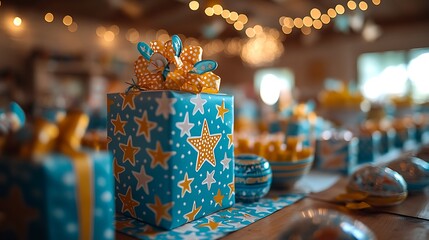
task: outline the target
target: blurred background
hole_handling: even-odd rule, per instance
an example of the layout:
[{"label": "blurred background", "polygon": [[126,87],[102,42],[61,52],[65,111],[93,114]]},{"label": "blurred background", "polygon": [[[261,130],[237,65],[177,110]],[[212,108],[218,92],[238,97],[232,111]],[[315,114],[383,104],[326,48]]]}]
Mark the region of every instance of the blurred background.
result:
[{"label": "blurred background", "polygon": [[92,128],[101,128],[105,127],[106,109],[106,92],[123,92],[133,77],[133,63],[139,55],[135,45],[142,40],[147,43],[156,39],[167,41],[174,34],[178,34],[186,45],[200,45],[204,49],[203,58],[216,60],[220,67],[214,72],[222,78],[221,91],[235,95],[236,102],[236,117],[239,128],[260,131],[270,131],[271,124],[281,116],[290,116],[298,103],[305,103],[307,109],[338,123],[348,120],[331,114],[333,109],[348,109],[360,116],[364,112],[366,117],[393,114],[406,114],[418,108],[424,109],[429,93],[429,1],[425,0],[349,0],[237,0],[233,1],[211,0],[204,1],[174,0],[96,0],[92,1],[38,0],[0,0],[0,107],[13,100],[22,105],[30,116],[47,115],[58,110],[77,108],[87,111],[92,117]]}]

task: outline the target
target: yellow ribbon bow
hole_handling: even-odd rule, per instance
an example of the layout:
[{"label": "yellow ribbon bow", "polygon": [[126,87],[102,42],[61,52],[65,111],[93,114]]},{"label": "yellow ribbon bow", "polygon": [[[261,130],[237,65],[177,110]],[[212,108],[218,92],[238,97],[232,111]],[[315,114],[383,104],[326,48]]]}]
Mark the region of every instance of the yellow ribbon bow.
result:
[{"label": "yellow ribbon bow", "polygon": [[170,40],[165,43],[158,41],[152,41],[149,46],[145,45],[140,47],[144,50],[139,49],[140,52],[148,52],[144,56],[140,56],[135,62],[135,74],[137,78],[137,88],[145,90],[177,90],[198,93],[202,92],[209,93],[218,93],[220,86],[220,77],[210,71],[204,71],[204,67],[209,70],[218,67],[214,61],[210,61],[201,68],[202,71],[196,71],[196,64],[202,62],[202,55],[203,49],[199,46],[185,46],[182,51],[180,39],[177,36],[174,40],[179,41],[180,49],[174,47],[175,42]]}]

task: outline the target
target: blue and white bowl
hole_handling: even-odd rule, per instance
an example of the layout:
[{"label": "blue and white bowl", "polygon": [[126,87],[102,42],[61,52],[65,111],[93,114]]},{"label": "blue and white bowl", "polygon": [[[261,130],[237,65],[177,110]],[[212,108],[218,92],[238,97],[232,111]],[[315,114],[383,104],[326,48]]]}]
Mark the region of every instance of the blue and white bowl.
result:
[{"label": "blue and white bowl", "polygon": [[253,202],[257,201],[261,198],[267,194],[270,189],[272,180],[272,171],[269,162],[264,158],[256,155],[248,154],[245,154],[236,156],[235,161],[235,195],[236,201],[247,202]]},{"label": "blue and white bowl", "polygon": [[275,161],[270,162],[273,173],[273,186],[277,188],[292,188],[298,180],[299,180],[309,172],[311,168],[313,162],[314,156],[309,157],[305,158],[295,161],[281,161],[273,162]]}]

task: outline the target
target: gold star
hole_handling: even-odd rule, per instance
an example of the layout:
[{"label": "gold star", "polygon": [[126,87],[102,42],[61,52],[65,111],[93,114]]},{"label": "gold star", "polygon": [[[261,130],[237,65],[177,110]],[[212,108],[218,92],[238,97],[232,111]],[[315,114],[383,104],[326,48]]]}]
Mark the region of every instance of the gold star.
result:
[{"label": "gold star", "polygon": [[234,181],[230,183],[229,182],[228,186],[230,190],[229,195],[229,200],[234,193],[235,195],[235,186]]},{"label": "gold star", "polygon": [[39,214],[37,210],[28,206],[25,202],[21,189],[16,186],[12,186],[7,197],[0,200],[0,212],[2,216],[0,219],[0,232],[7,230],[12,230],[16,235],[15,237],[18,239],[26,239],[31,236],[27,235],[29,223],[37,219]]},{"label": "gold star", "polygon": [[213,166],[216,166],[216,161],[214,153],[214,150],[221,137],[221,134],[217,134],[211,135],[210,134],[209,128],[207,124],[207,120],[205,118],[201,134],[201,136],[199,137],[188,138],[188,142],[197,150],[198,158],[197,156],[196,171],[198,172],[204,163],[207,161]]},{"label": "gold star", "polygon": [[228,140],[229,140],[228,143],[228,150],[233,144],[233,134],[227,134]]},{"label": "gold star", "polygon": [[130,222],[133,220],[116,220],[115,224],[115,228],[118,230],[124,230],[126,228],[134,227],[134,225]]},{"label": "gold star", "polygon": [[173,203],[171,202],[164,204],[163,205],[158,195],[155,195],[155,203],[153,204],[146,204],[148,208],[152,210],[155,215],[156,224],[159,225],[163,218],[168,221],[171,221],[171,216],[169,213],[169,209],[172,207]]},{"label": "gold star", "polygon": [[176,153],[174,152],[164,152],[161,146],[161,144],[158,140],[157,144],[156,149],[147,149],[149,155],[151,156],[152,160],[151,164],[151,168],[155,168],[157,166],[155,165],[160,165],[162,168],[167,169],[168,169],[168,167],[167,160]]},{"label": "gold star", "polygon": [[218,203],[222,208],[222,201],[224,197],[225,196],[221,194],[220,189],[218,189],[217,193],[213,198],[215,201],[215,207]]},{"label": "gold star", "polygon": [[134,200],[132,196],[131,187],[128,187],[126,194],[127,195],[124,195],[120,193],[119,194],[120,201],[122,202],[122,208],[121,212],[123,213],[126,211],[127,211],[132,215],[130,216],[136,217],[135,212],[135,207],[140,205],[140,203],[139,202]]},{"label": "gold star", "polygon": [[135,157],[136,153],[140,151],[140,147],[134,147],[132,144],[132,138],[130,135],[125,146],[125,144],[119,144],[119,146],[123,152],[123,157],[122,162],[129,161],[134,167],[135,163]]},{"label": "gold star", "polygon": [[130,106],[131,109],[135,109],[135,106],[134,99],[136,95],[132,93],[120,93],[120,95],[123,99],[122,108],[123,111],[125,109],[127,105]]},{"label": "gold star", "polygon": [[225,105],[224,101],[222,101],[222,105],[216,105],[217,113],[216,119],[220,117],[222,120],[223,123],[224,121],[224,115],[228,112],[230,111],[226,108],[225,109]]},{"label": "gold star", "polygon": [[125,169],[125,168],[119,165],[117,159],[115,158],[113,159],[114,163],[114,176],[117,181],[120,182],[119,175],[126,170]]},{"label": "gold star", "polygon": [[108,98],[107,101],[107,113],[110,113],[111,108],[111,104],[112,106],[114,104],[114,100],[110,98]]},{"label": "gold star", "polygon": [[116,118],[117,119],[111,120],[111,122],[114,126],[114,135],[115,135],[119,132],[124,135],[125,135],[124,125],[125,125],[127,121],[122,121],[119,114],[118,115],[117,113]]},{"label": "gold star", "polygon": [[216,230],[219,226],[220,224],[219,222],[215,222],[211,220],[208,220],[208,222],[203,224],[201,224],[199,225],[200,229],[202,227],[208,227],[212,230]]},{"label": "gold star", "polygon": [[202,207],[203,206],[201,206],[197,208],[196,206],[196,202],[194,201],[192,209],[189,213],[188,213],[183,216],[187,219],[187,223],[188,222],[195,220],[196,215],[199,213]]},{"label": "gold star", "polygon": [[150,131],[156,127],[156,122],[149,121],[147,115],[147,114],[146,110],[141,118],[134,117],[135,122],[139,125],[136,135],[139,136],[144,135],[145,138],[147,142],[150,142]]},{"label": "gold star", "polygon": [[192,191],[190,185],[193,182],[194,178],[188,178],[188,173],[185,173],[185,178],[183,180],[178,182],[178,186],[182,189],[182,194],[181,192],[182,197],[184,196],[186,192],[191,193]]}]

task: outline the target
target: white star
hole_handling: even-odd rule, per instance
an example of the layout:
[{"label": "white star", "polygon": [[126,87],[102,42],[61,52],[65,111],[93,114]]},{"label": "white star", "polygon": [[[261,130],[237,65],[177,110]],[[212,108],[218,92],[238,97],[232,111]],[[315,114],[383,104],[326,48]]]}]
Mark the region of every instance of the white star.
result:
[{"label": "white star", "polygon": [[225,169],[229,169],[229,164],[231,160],[232,159],[227,157],[227,153],[225,153],[224,158],[225,159],[221,160],[221,164],[223,165],[223,172]]},{"label": "white star", "polygon": [[255,213],[259,213],[263,212],[270,213],[270,212],[268,208],[257,205],[256,207],[249,207],[249,209],[253,209],[257,212]]},{"label": "white star", "polygon": [[242,222],[232,222],[228,224],[232,226],[236,229],[234,230],[237,230],[248,225],[244,224],[240,223]]},{"label": "white star", "polygon": [[193,115],[195,115],[197,111],[200,111],[201,114],[204,114],[204,104],[208,101],[204,99],[202,99],[200,94],[197,94],[195,98],[193,98],[190,100],[193,105],[194,103]]},{"label": "white star", "polygon": [[141,172],[132,171],[133,174],[137,181],[136,191],[137,190],[139,190],[139,188],[143,188],[145,193],[147,194],[149,193],[148,184],[150,182],[153,180],[153,176],[152,178],[151,176],[146,174],[145,170],[143,165],[142,164],[140,171]]},{"label": "white star", "polygon": [[167,119],[169,114],[171,113],[173,115],[176,113],[174,107],[173,109],[173,104],[178,100],[173,98],[168,98],[165,92],[162,92],[162,94],[161,98],[156,98],[155,100],[158,104],[158,106],[155,114],[156,116],[163,115],[164,118]]},{"label": "white star", "polygon": [[257,217],[251,215],[246,213],[241,212],[243,215],[236,218],[239,218],[245,221],[248,221],[253,223],[254,222],[257,220]]},{"label": "white star", "polygon": [[202,183],[202,184],[206,184],[208,188],[209,191],[213,182],[214,183],[217,181],[214,178],[214,173],[215,171],[214,170],[210,173],[207,171],[206,177]]},{"label": "white star", "polygon": [[189,122],[189,116],[187,112],[186,114],[183,122],[180,122],[176,123],[176,127],[180,129],[181,133],[180,132],[180,137],[183,137],[185,134],[189,136],[191,135],[190,132],[191,129],[195,124]]},{"label": "white star", "polygon": [[194,227],[196,225],[193,223],[189,223],[185,224],[179,227],[174,229],[173,231],[176,232],[183,233],[192,232],[196,232],[200,231],[198,229]]}]

